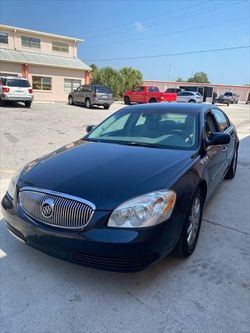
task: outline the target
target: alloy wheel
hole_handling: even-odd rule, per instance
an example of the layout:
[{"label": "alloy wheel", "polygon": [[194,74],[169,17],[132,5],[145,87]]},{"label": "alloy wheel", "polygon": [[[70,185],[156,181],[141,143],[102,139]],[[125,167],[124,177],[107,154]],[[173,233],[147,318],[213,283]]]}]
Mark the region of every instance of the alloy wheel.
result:
[{"label": "alloy wheel", "polygon": [[200,221],[201,215],[201,202],[199,197],[196,197],[193,202],[190,215],[189,218],[189,224],[187,230],[187,242],[189,247],[192,247],[195,241],[199,228]]}]

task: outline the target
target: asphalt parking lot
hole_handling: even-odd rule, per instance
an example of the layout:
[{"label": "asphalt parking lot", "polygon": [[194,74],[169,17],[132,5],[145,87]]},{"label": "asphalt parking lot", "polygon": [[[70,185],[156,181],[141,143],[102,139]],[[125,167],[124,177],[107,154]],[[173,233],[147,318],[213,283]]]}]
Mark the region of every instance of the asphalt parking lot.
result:
[{"label": "asphalt parking lot", "polygon": [[[249,258],[250,242],[249,210],[250,198],[250,107],[244,103],[223,108],[237,127],[240,140],[238,170],[235,178],[231,181],[224,181],[207,205],[205,209],[200,237],[196,250],[190,258],[182,260],[170,256],[146,270],[138,273],[125,274],[100,271],[68,263],[39,252],[19,242],[6,231],[3,221],[0,222],[0,275],[0,303],[1,307],[0,322],[0,332],[31,333],[125,332],[142,333],[188,332],[234,333],[249,332],[250,322],[250,262]],[[108,110],[98,109],[88,110],[82,107],[59,104],[44,104],[34,103],[30,110],[20,106],[0,108],[1,154],[1,179],[0,188],[2,197],[7,188],[9,179],[15,171],[27,162],[51,151],[84,135],[86,125],[97,123],[124,105],[117,102]]]}]

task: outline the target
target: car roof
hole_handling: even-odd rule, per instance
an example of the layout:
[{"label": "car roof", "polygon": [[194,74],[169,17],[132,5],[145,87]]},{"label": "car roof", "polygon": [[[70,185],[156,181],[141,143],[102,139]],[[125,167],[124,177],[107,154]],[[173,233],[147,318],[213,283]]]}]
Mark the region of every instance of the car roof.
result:
[{"label": "car roof", "polygon": [[166,102],[162,102],[160,103],[149,103],[137,105],[128,106],[122,109],[127,111],[131,110],[138,111],[170,111],[179,112],[188,111],[197,113],[206,111],[213,106],[212,105],[211,103],[176,103],[172,102],[170,103]]},{"label": "car roof", "polygon": [[15,76],[0,76],[1,79],[5,78],[3,79],[8,79],[23,80],[28,80],[26,78]]}]

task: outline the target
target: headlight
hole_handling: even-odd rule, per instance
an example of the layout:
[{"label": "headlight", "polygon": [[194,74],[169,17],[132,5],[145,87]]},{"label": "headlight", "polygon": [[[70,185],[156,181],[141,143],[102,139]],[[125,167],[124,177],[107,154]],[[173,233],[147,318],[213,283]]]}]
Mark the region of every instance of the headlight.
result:
[{"label": "headlight", "polygon": [[108,222],[108,226],[113,227],[129,228],[133,228],[146,227],[158,224],[168,219],[171,215],[174,208],[175,203],[176,199],[176,193],[172,190],[160,190],[155,192],[149,193],[135,198],[125,202],[116,208],[113,212]]},{"label": "headlight", "polygon": [[17,171],[15,175],[11,178],[7,192],[8,192],[8,193],[11,197],[13,199],[15,195],[16,189],[16,185],[19,177],[22,171],[22,169],[21,169]]}]

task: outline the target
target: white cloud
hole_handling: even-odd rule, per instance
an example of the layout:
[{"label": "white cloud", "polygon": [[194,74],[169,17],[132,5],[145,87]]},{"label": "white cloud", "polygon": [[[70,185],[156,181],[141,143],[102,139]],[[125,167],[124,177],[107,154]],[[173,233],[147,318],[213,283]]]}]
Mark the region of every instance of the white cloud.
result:
[{"label": "white cloud", "polygon": [[148,30],[142,22],[135,22],[134,25],[135,30],[138,32],[144,32]]}]

